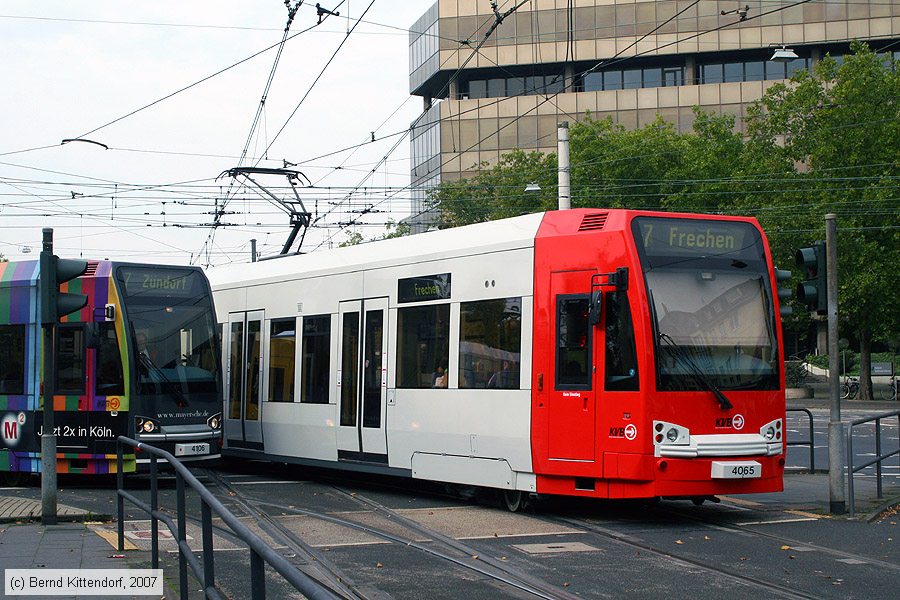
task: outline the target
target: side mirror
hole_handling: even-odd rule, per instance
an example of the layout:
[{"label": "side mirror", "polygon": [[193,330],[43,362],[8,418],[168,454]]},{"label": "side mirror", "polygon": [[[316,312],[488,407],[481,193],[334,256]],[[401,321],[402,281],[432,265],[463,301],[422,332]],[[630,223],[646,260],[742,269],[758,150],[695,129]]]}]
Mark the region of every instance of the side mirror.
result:
[{"label": "side mirror", "polygon": [[589,324],[596,327],[600,322],[602,311],[602,300],[603,296],[601,290],[597,289],[591,291],[589,315]]}]

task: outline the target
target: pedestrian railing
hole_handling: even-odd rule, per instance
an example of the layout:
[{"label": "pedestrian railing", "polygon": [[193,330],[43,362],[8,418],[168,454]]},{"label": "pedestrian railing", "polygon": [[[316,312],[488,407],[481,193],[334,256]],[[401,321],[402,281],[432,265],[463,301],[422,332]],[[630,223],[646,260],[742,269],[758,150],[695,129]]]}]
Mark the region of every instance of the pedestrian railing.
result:
[{"label": "pedestrian railing", "polygon": [[[849,423],[847,435],[848,483],[848,495],[850,516],[855,516],[855,503],[854,474],[874,464],[876,468],[876,480],[877,498],[883,498],[883,487],[882,480],[883,476],[882,467],[883,461],[895,455],[900,455],[900,440],[898,440],[898,448],[886,453],[882,453],[882,420],[898,417],[898,426],[900,426],[900,410],[895,410],[870,417],[858,419]],[[854,428],[873,421],[875,425],[875,456],[858,465],[854,465],[855,459],[853,451],[853,442]]]},{"label": "pedestrian railing", "polygon": [[[212,514],[215,513],[250,550],[250,569],[251,597],[255,600],[265,599],[265,565],[267,564],[307,598],[317,600],[338,598],[330,590],[299,570],[238,520],[181,462],[168,452],[120,435],[117,445],[117,481],[118,545],[119,551],[124,551],[125,499],[150,516],[151,526],[151,552],[152,568],[159,569],[159,521],[166,525],[178,543],[180,595],[182,600],[188,599],[188,566],[201,585],[206,598],[225,599],[225,595],[216,587],[213,539]],[[133,447],[150,458],[150,504],[141,500],[124,489],[123,446]],[[187,542],[185,489],[187,484],[199,495],[201,501],[202,565]],[[175,469],[176,483],[176,522],[166,513],[159,509],[158,488],[158,462],[161,458]]]},{"label": "pedestrian railing", "polygon": [[814,437],[813,416],[810,410],[803,408],[789,408],[785,409],[787,413],[805,413],[808,419],[808,437],[803,440],[787,440],[787,446],[809,446],[809,457],[810,473],[815,472],[815,456]]}]

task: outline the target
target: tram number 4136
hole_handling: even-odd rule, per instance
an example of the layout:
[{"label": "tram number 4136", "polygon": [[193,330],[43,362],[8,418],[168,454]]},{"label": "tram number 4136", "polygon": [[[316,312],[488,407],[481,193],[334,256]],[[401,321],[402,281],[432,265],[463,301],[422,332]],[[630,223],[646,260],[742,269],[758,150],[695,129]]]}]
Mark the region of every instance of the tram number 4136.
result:
[{"label": "tram number 4136", "polygon": [[714,479],[734,479],[757,478],[761,477],[761,465],[755,461],[731,461],[727,462],[713,461],[711,469],[711,477]]}]

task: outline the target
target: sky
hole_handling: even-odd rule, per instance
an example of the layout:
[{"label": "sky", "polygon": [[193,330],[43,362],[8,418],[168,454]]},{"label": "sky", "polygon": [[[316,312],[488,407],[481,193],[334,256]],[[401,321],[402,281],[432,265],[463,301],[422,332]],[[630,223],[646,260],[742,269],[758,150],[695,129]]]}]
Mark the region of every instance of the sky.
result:
[{"label": "sky", "polygon": [[[250,240],[256,238],[260,255],[277,254],[289,234],[288,218],[257,190],[240,185],[222,172],[240,166],[283,167],[287,160],[316,186],[300,194],[315,222],[302,246],[306,252],[345,242],[351,230],[372,238],[384,232],[386,223],[409,215],[409,140],[401,137],[422,109],[422,99],[408,95],[408,29],[433,0],[318,0],[338,13],[317,26],[316,3],[307,1],[298,8],[278,63],[256,127],[252,127],[277,55],[289,12],[282,0],[129,2],[97,0],[79,2],[6,0],[0,7],[0,74],[0,254],[12,260],[38,258],[43,227],[54,228],[54,253],[60,256],[176,264],[223,264],[250,260]],[[262,175],[253,177],[277,196],[293,195],[284,177]],[[219,209],[221,227],[210,228]],[[212,77],[216,73],[248,58],[245,62]]]}]

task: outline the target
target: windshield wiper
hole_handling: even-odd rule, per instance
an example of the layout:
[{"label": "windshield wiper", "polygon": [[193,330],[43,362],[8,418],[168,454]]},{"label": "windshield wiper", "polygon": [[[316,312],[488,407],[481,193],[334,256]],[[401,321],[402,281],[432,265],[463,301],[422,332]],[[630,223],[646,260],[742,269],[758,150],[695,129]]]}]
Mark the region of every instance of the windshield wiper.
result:
[{"label": "windshield wiper", "polygon": [[180,408],[184,408],[189,405],[188,401],[175,384],[170,380],[159,366],[158,367],[151,357],[144,352],[139,352],[138,354],[141,362],[159,378],[163,389],[176,401],[176,405]]},{"label": "windshield wiper", "polygon": [[674,356],[680,359],[688,367],[688,371],[696,380],[713,394],[718,402],[722,410],[729,410],[734,407],[727,398],[706,376],[699,367],[685,351],[683,347],[676,343],[668,334],[660,333],[658,338],[666,343],[673,351]]}]

